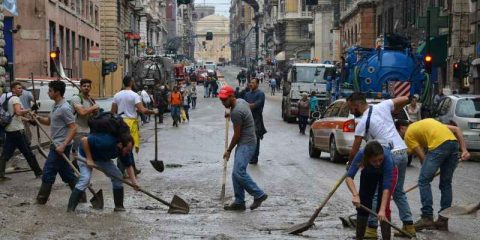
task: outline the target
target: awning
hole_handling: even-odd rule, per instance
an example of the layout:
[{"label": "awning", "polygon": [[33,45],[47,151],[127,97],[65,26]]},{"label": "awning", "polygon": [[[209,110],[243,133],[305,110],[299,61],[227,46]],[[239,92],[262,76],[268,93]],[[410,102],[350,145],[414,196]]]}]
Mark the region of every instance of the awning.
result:
[{"label": "awning", "polygon": [[480,65],[480,58],[477,58],[473,60],[471,64],[474,65]]},{"label": "awning", "polygon": [[283,51],[279,52],[275,57],[275,60],[278,61],[285,61],[285,51]]}]

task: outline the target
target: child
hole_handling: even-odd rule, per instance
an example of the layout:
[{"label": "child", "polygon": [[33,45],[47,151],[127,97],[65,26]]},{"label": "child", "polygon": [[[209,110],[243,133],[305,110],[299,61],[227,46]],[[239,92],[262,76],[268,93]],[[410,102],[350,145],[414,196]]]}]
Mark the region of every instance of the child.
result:
[{"label": "child", "polygon": [[[366,229],[369,213],[360,207],[360,204],[372,209],[372,202],[375,192],[378,191],[378,196],[381,196],[381,201],[377,202],[377,206],[374,206],[378,213],[378,218],[381,222],[382,239],[391,239],[391,230],[389,225],[382,220],[386,219],[390,220],[390,204],[391,194],[395,188],[398,170],[395,166],[389,149],[385,149],[376,141],[370,141],[365,148],[357,153],[347,173],[346,183],[353,196],[352,201],[357,208],[357,216],[356,239],[363,239]],[[360,192],[357,192],[353,178],[359,169],[361,170],[360,183]]]}]

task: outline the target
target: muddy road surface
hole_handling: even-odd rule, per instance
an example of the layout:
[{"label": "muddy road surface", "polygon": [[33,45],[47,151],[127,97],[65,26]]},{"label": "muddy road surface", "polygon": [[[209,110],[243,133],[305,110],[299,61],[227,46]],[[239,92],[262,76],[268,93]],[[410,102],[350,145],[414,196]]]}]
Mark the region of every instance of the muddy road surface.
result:
[{"label": "muddy road surface", "polygon": [[[199,86],[198,108],[190,111],[190,122],[180,124],[179,128],[172,127],[171,118],[166,114],[164,124],[159,125],[159,159],[164,161],[166,168],[163,173],[156,172],[148,162],[154,159],[154,132],[153,116],[150,123],[141,127],[142,142],[136,165],[142,170],[138,182],[145,189],[168,201],[176,194],[190,203],[190,215],[173,215],[167,213],[168,208],[155,200],[126,186],[125,201],[126,212],[114,213],[111,183],[103,174],[95,171],[92,183],[95,188],[104,190],[105,206],[104,210],[93,210],[89,204],[80,204],[75,213],[66,213],[70,190],[58,177],[48,202],[45,206],[36,205],[34,200],[42,180],[35,179],[32,172],[9,174],[12,180],[0,184],[0,239],[354,239],[354,229],[344,229],[338,217],[347,216],[355,212],[349,192],[343,183],[317,219],[314,227],[299,236],[286,235],[282,231],[293,225],[307,221],[318,203],[322,201],[337,180],[345,172],[345,165],[329,163],[327,153],[322,153],[322,159],[313,159],[308,156],[308,136],[299,134],[297,125],[284,123],[281,118],[281,93],[271,97],[268,91],[264,114],[265,124],[268,132],[261,144],[259,163],[248,167],[248,171],[256,182],[269,196],[262,206],[254,211],[236,212],[225,212],[219,200],[222,176],[225,120],[223,116],[224,110],[218,98],[203,98],[203,87]],[[467,162],[459,165],[454,177],[454,204],[471,203],[480,200],[480,162]],[[466,218],[450,220],[450,232],[425,231],[418,234],[418,239],[478,239],[479,219],[475,216]],[[416,220],[420,214],[420,201],[417,189],[407,195]],[[406,187],[415,184],[419,171],[418,160],[407,171]],[[228,83],[234,86],[239,68],[229,66],[221,69]],[[233,155],[229,163],[226,195],[229,202],[233,196],[231,174]],[[434,208],[438,210],[440,197],[437,179],[432,186],[434,197]],[[393,222],[401,226],[396,208],[393,203]],[[254,200],[247,194],[247,208]],[[261,86],[267,91],[266,83]],[[42,167],[44,159],[40,158]]]}]

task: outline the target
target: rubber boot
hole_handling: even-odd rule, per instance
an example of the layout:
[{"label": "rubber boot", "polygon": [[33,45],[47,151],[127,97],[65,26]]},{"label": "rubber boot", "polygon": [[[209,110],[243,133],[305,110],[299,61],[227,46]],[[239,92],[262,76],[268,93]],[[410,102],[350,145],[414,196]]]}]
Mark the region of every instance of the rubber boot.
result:
[{"label": "rubber boot", "polygon": [[37,200],[37,204],[44,205],[48,201],[50,193],[51,193],[52,185],[42,182],[39,192],[38,192],[36,200]]},{"label": "rubber boot", "polygon": [[435,222],[434,224],[433,217],[431,216],[423,216],[416,222],[415,222],[414,226],[416,231],[421,231],[419,230],[427,229],[431,230],[436,229]]},{"label": "rubber boot", "polygon": [[[81,197],[79,202],[82,203],[86,203],[87,201],[86,193],[84,192],[82,192]],[[76,188],[75,189],[76,182],[69,182],[68,184],[70,188],[72,191],[73,192]]]},{"label": "rubber boot", "polygon": [[[411,236],[416,237],[416,232],[415,228],[413,224],[406,224],[404,223],[402,230],[403,230],[411,235]],[[408,237],[401,233],[402,232],[395,231],[394,234],[395,237]]]},{"label": "rubber boot", "polygon": [[382,240],[390,240],[391,238],[391,226],[387,223],[382,221],[380,224],[382,236]]},{"label": "rubber boot", "polygon": [[365,239],[364,238],[367,226],[368,221],[368,217],[362,217],[357,215],[356,235],[356,239],[359,240]]},{"label": "rubber boot", "polygon": [[377,239],[378,237],[377,231],[377,227],[375,226],[376,227],[367,226],[366,231],[364,238],[367,239]]},{"label": "rubber boot", "polygon": [[70,196],[67,208],[67,212],[74,212],[81,198],[84,194],[84,192],[75,188],[74,188]]},{"label": "rubber boot", "polygon": [[435,224],[436,229],[440,230],[441,231],[448,231],[448,218],[447,218],[440,216],[439,216],[437,220],[434,224]]},{"label": "rubber boot", "polygon": [[113,189],[113,194],[115,207],[114,210],[116,212],[121,212],[126,211],[123,205],[124,195],[124,189],[122,188],[118,189]]},{"label": "rubber boot", "polygon": [[0,183],[4,181],[10,180],[9,179],[8,177],[5,177],[6,161],[2,159],[0,159]]}]

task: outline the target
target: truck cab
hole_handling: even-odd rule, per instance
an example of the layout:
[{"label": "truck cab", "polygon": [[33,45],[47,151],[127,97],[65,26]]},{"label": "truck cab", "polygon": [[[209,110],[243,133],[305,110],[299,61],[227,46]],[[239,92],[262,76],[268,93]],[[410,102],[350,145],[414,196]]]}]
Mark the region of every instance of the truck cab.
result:
[{"label": "truck cab", "polygon": [[317,105],[320,110],[326,107],[330,102],[330,93],[327,89],[328,77],[330,72],[335,72],[335,66],[330,64],[310,63],[293,63],[289,70],[286,81],[283,82],[282,116],[283,120],[289,122],[295,122],[298,115],[297,103],[300,99],[301,93],[305,92],[310,95],[314,91],[318,101]]}]

